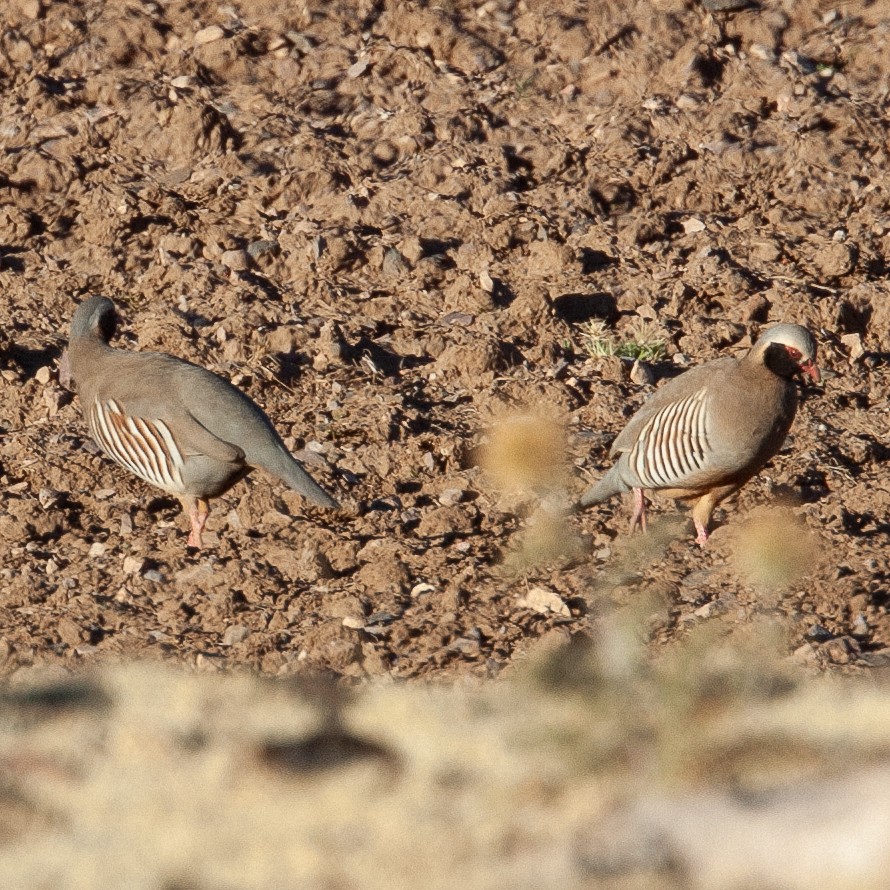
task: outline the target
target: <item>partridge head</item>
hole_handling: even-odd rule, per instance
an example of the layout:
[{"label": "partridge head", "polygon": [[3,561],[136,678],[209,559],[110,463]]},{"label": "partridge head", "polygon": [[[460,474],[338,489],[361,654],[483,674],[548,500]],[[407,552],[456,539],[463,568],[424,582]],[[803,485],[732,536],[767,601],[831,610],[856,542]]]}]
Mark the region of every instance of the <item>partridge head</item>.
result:
[{"label": "partridge head", "polygon": [[200,548],[209,509],[208,500],[225,492],[257,467],[265,469],[313,503],[330,508],[338,507],[337,501],[323,490],[290,454],[267,416],[250,398],[226,380],[201,367],[166,354],[117,350],[108,345],[117,324],[114,304],[108,298],[93,296],[79,306],[73,316],[65,366],[76,385],[89,433],[106,455],[150,484],[178,497],[188,512],[192,526],[188,544]]},{"label": "partridge head", "polygon": [[634,504],[630,531],[638,524],[646,530],[646,491],[655,491],[680,500],[695,501],[692,514],[699,545],[708,539],[708,525],[715,507],[758,473],[782,445],[797,411],[797,393],[793,378],[799,374],[819,383],[815,340],[806,328],[793,324],[779,324],[767,330],[743,358],[723,357],[687,371],[659,388],[629,421],[612,445],[611,455],[618,459],[604,477],[584,491],[578,504],[583,507],[606,500],[619,493],[633,491]]}]

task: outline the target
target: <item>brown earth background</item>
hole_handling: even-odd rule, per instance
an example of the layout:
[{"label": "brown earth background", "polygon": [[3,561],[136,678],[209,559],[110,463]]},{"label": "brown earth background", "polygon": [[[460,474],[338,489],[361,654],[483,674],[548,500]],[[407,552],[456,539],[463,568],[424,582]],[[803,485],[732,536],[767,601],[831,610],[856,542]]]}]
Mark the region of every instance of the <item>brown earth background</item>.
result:
[{"label": "brown earth background", "polygon": [[[276,676],[480,681],[558,657],[570,641],[639,641],[639,670],[695,662],[695,640],[746,641],[740,671],[777,654],[799,682],[809,666],[878,677],[890,659],[888,570],[890,415],[890,10],[886,3],[772,2],[733,12],[710,12],[690,0],[619,2],[202,2],[9,0],[0,15],[0,671],[16,686],[78,667],[101,668],[116,691],[130,675],[108,664],[135,659],[219,672],[238,667]],[[114,297],[123,318],[117,346],[175,353],[233,380],[267,411],[289,446],[346,506],[337,514],[315,509],[259,472],[213,503],[205,551],[188,551],[180,506],[102,457],[85,432],[76,395],[59,385],[57,367],[74,306],[92,292]],[[818,337],[823,384],[809,389],[782,452],[717,517],[706,549],[693,545],[686,517],[662,501],[649,536],[626,536],[627,512],[618,501],[569,516],[564,504],[609,466],[608,443],[661,379],[689,365],[745,350],[769,322],[804,323]],[[595,355],[594,331],[619,343],[664,340],[666,356],[632,374],[629,360]],[[254,883],[172,870],[148,888],[280,886],[272,875]],[[577,854],[552,886],[592,886],[611,867]],[[671,857],[639,866],[674,885]],[[325,871],[304,886],[353,886]],[[523,845],[511,835],[492,844],[509,857]],[[474,886],[548,886],[515,877]],[[476,861],[465,849],[434,868]],[[382,752],[357,757],[391,769]],[[701,886],[736,887],[719,876]]]}]

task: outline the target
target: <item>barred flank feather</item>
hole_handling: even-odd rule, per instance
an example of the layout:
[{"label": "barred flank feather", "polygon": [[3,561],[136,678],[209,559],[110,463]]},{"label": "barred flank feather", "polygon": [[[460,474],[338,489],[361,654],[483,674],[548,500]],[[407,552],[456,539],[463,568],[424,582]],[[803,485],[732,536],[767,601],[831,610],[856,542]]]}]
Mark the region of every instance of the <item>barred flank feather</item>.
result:
[{"label": "barred flank feather", "polygon": [[653,415],[645,425],[627,456],[627,466],[635,477],[635,487],[649,489],[668,488],[680,485],[707,465],[711,450],[707,426],[708,414],[705,403],[706,390],[700,389],[687,397],[669,404]]},{"label": "barred flank feather", "polygon": [[184,490],[182,474],[183,458],[167,425],[159,420],[150,420],[126,415],[112,398],[104,402],[96,399],[90,407],[88,417],[90,431],[104,452],[114,460],[147,482],[175,494],[182,494]]}]

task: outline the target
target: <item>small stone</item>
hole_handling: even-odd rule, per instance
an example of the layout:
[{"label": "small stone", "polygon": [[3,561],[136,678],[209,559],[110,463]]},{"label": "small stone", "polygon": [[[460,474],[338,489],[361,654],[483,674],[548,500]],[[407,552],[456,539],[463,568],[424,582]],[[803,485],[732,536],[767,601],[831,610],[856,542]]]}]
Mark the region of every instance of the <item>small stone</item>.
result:
[{"label": "small stone", "polygon": [[250,629],[242,625],[229,625],[224,632],[221,643],[225,646],[232,646],[244,641],[250,636]]},{"label": "small stone", "polygon": [[41,384],[45,385],[51,380],[51,369],[47,366],[42,366],[35,372],[35,379]]},{"label": "small stone", "polygon": [[466,637],[458,637],[449,647],[449,651],[454,651],[471,658],[475,657],[479,654],[480,648],[479,640]]},{"label": "small stone", "polygon": [[655,381],[655,376],[649,365],[637,359],[634,362],[630,370],[630,377],[631,381],[638,385],[652,385]]},{"label": "small stone", "polygon": [[213,578],[214,571],[211,565],[207,563],[201,563],[201,564],[190,566],[176,572],[174,576],[175,583],[183,585],[200,584],[208,581]]},{"label": "small stone", "polygon": [[133,533],[133,524],[131,516],[125,513],[121,516],[120,523],[120,534],[125,536]]},{"label": "small stone", "polygon": [[444,506],[452,506],[462,501],[465,494],[464,490],[459,488],[450,488],[443,491],[438,498],[438,502]]},{"label": "small stone", "polygon": [[82,634],[80,626],[73,620],[67,617],[62,617],[57,626],[57,632],[61,641],[72,648],[82,643]]},{"label": "small stone", "polygon": [[356,62],[347,69],[347,76],[353,79],[359,77],[369,69],[369,60],[363,59]]},{"label": "small stone", "polygon": [[268,253],[276,252],[279,246],[277,241],[266,239],[260,239],[252,242],[248,245],[247,250],[248,254],[253,260]]},{"label": "small stone", "polygon": [[128,556],[123,559],[123,568],[124,574],[129,575],[139,574],[143,568],[146,560],[142,557]]},{"label": "small stone", "polygon": [[819,246],[819,249],[815,252],[813,260],[816,270],[826,279],[838,278],[849,274],[856,265],[856,249],[851,243],[846,241],[840,242],[832,240]]},{"label": "small stone", "polygon": [[37,19],[40,17],[42,10],[42,5],[40,0],[18,0],[18,7],[21,13],[28,18],[33,19]]},{"label": "small stone", "polygon": [[397,278],[406,272],[407,266],[404,258],[397,248],[392,247],[386,250],[383,257],[381,268],[383,275],[389,278]]},{"label": "small stone", "polygon": [[772,48],[763,44],[754,42],[750,45],[749,50],[750,55],[754,58],[763,61],[773,62],[776,58],[776,54]]},{"label": "small stone", "polygon": [[522,608],[526,608],[540,614],[553,613],[567,617],[571,615],[570,609],[557,594],[542,587],[533,587],[527,592],[526,596],[520,599],[517,604]]},{"label": "small stone", "polygon": [[89,547],[88,556],[91,558],[96,558],[104,555],[108,547],[103,543],[99,542],[95,542]]},{"label": "small stone", "polygon": [[177,89],[183,89],[189,87],[193,79],[188,75],[181,75],[171,79],[171,86]]},{"label": "small stone", "polygon": [[195,34],[194,39],[195,45],[201,45],[216,41],[223,38],[225,34],[224,30],[219,25],[211,25],[200,30]]},{"label": "small stone", "polygon": [[249,256],[246,250],[235,249],[233,250],[227,250],[222,253],[220,257],[220,262],[228,268],[234,271],[242,271],[247,269],[249,265]]},{"label": "small stone", "polygon": [[144,572],[143,576],[146,580],[151,581],[155,583],[163,583],[165,579],[161,572],[155,569],[150,569]]},{"label": "small stone", "polygon": [[840,337],[841,341],[848,349],[851,361],[854,362],[865,354],[865,350],[862,343],[861,335],[857,333],[843,335]]},{"label": "small stone", "polygon": [[43,509],[48,509],[57,505],[61,497],[61,493],[56,490],[48,488],[41,488],[38,494],[38,501]]},{"label": "small stone", "polygon": [[859,613],[854,620],[851,632],[852,636],[860,638],[866,638],[870,635],[870,631],[867,620],[864,614]]},{"label": "small stone", "polygon": [[823,626],[817,623],[812,625],[806,633],[807,638],[818,643],[824,642],[832,639],[833,637],[832,633]]},{"label": "small stone", "polygon": [[351,616],[347,616],[342,619],[343,626],[355,630],[360,630],[366,625],[366,621],[362,618]]},{"label": "small stone", "polygon": [[683,226],[685,234],[694,234],[705,230],[706,227],[704,222],[697,218],[693,217],[684,221]]},{"label": "small stone", "polygon": [[81,657],[85,657],[95,653],[99,650],[95,645],[85,644],[74,647],[75,654]]}]

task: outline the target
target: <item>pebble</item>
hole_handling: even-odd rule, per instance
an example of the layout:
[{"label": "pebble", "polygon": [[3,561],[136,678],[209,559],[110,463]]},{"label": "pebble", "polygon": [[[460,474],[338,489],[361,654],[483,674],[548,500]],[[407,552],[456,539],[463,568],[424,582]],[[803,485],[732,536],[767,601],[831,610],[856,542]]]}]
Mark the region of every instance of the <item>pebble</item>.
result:
[{"label": "pebble", "polygon": [[123,559],[123,568],[124,574],[128,575],[139,574],[144,566],[146,560],[142,557],[128,556]]},{"label": "pebble", "polygon": [[569,608],[557,594],[542,587],[533,587],[517,603],[520,607],[527,608],[539,614],[552,613],[567,617],[571,615]]},{"label": "pebble", "polygon": [[35,372],[35,379],[40,383],[44,385],[48,383],[51,378],[51,369],[47,366],[42,366]]},{"label": "pebble", "polygon": [[223,38],[225,34],[224,30],[219,25],[211,25],[200,30],[195,34],[194,39],[195,45],[201,45],[216,41]]},{"label": "pebble", "polygon": [[752,57],[761,61],[774,62],[776,59],[776,53],[772,48],[764,44],[758,43],[752,43],[749,48],[749,52]]},{"label": "pebble", "polygon": [[830,631],[820,624],[817,623],[812,625],[807,631],[806,636],[808,639],[816,642],[824,642],[833,639],[833,635]]},{"label": "pebble", "polygon": [[250,629],[245,626],[236,624],[228,626],[224,632],[222,638],[222,645],[227,646],[235,645],[247,639],[250,635]]},{"label": "pebble", "polygon": [[841,342],[846,346],[849,351],[851,361],[854,362],[865,354],[866,351],[862,343],[861,335],[856,333],[842,335],[840,338]]},{"label": "pebble", "polygon": [[277,241],[266,239],[259,239],[250,243],[247,248],[247,253],[252,259],[256,259],[264,254],[276,251],[279,245]]},{"label": "pebble", "polygon": [[247,251],[241,249],[225,250],[220,257],[220,262],[228,268],[234,271],[242,271],[247,269],[249,265],[249,256]]},{"label": "pebble", "polygon": [[708,619],[726,612],[726,606],[721,600],[717,599],[707,603],[694,610],[695,616],[702,619]]},{"label": "pebble", "polygon": [[391,247],[384,254],[381,266],[381,270],[386,277],[393,278],[401,276],[407,269],[407,265],[403,256],[397,248]]},{"label": "pebble", "polygon": [[56,505],[60,499],[61,493],[56,490],[48,488],[41,488],[38,494],[38,501],[43,509],[48,509],[51,507]]},{"label": "pebble", "polygon": [[631,381],[638,385],[652,385],[655,381],[655,376],[650,366],[636,358],[634,361],[629,374]]},{"label": "pebble", "polygon": [[108,547],[103,543],[99,542],[95,542],[89,547],[88,556],[91,558],[96,558],[104,555]]}]

